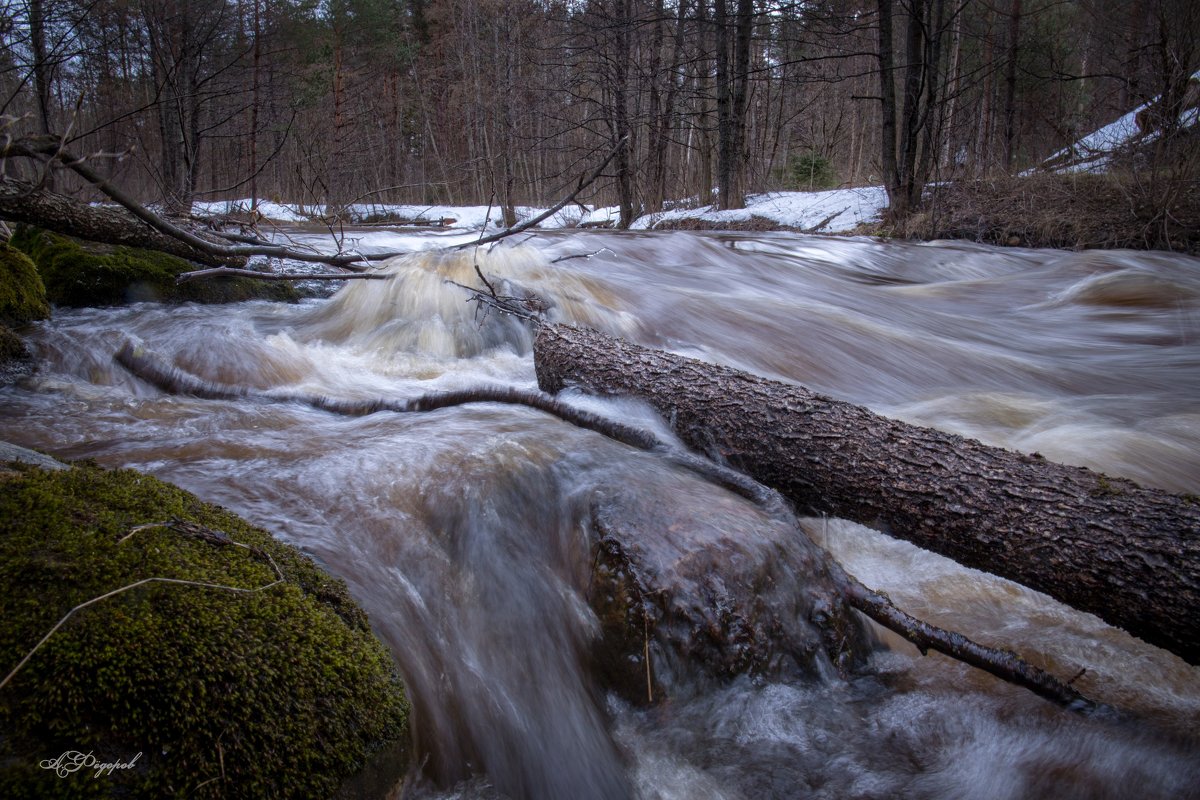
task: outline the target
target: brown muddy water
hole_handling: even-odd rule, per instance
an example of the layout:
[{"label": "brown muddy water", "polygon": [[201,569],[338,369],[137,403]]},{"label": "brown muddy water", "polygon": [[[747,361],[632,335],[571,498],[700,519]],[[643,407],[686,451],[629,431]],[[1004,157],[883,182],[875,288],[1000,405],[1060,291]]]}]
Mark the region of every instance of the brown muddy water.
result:
[{"label": "brown muddy water", "polygon": [[[529,409],[483,404],[419,414],[345,418],[290,404],[213,401],[167,396],[127,375],[111,358],[128,337],[208,380],[347,398],[401,397],[486,383],[534,387],[530,334],[516,320],[479,315],[454,282],[475,284],[474,267],[547,300],[550,319],[588,325],[650,345],[800,383],[885,414],[1176,491],[1200,493],[1200,259],[1148,253],[1032,251],[946,243],[912,244],[783,235],[553,233],[454,257],[420,254],[389,263],[395,280],[352,282],[332,297],[295,306],[265,304],[59,311],[32,336],[43,368],[20,384],[0,389],[0,438],[56,454],[146,470],[224,505],[306,550],[347,581],[398,660],[413,697],[415,736],[426,774],[408,793],[429,798],[1200,798],[1200,670],[1039,594],[842,520],[808,519],[807,530],[866,585],[888,592],[906,611],[991,644],[1011,647],[1066,678],[1087,667],[1077,687],[1125,712],[1117,718],[1080,716],[935,654],[925,657],[890,636],[860,678],[744,679],[720,686],[676,674],[665,703],[637,709],[600,690],[584,665],[598,624],[583,595],[592,558],[586,522],[589,498],[598,490],[653,494],[656,505],[700,508],[721,491],[658,460]],[[574,396],[571,402],[669,434],[640,404]],[[362,233],[363,247],[440,245],[445,237]],[[756,533],[749,524],[737,537],[753,548]]]}]

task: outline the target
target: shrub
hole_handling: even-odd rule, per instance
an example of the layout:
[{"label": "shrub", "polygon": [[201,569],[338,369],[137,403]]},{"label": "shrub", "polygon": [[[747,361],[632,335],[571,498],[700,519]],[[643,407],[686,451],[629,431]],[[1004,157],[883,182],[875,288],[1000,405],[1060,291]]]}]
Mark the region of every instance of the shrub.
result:
[{"label": "shrub", "polygon": [[788,163],[785,179],[789,188],[804,191],[833,188],[838,184],[837,176],[829,159],[815,150],[810,149],[801,153],[792,155]]},{"label": "shrub", "polygon": [[1147,194],[1145,179],[1118,172],[1107,174],[1045,174],[977,181],[960,181],[931,188],[922,211],[901,222],[894,234],[922,239],[959,238],[1000,245],[1009,244],[1033,247],[1162,249],[1200,253],[1200,183],[1190,179],[1171,183],[1164,195],[1170,202],[1164,206],[1163,198]]}]

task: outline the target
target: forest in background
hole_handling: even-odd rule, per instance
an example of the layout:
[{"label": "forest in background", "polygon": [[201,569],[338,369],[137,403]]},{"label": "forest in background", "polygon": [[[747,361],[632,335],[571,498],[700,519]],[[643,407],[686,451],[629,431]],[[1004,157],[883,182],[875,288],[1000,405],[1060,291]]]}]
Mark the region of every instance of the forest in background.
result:
[{"label": "forest in background", "polygon": [[[928,182],[1000,177],[1031,167],[1086,133],[1155,97],[1149,127],[1163,132],[1151,158],[1179,160],[1171,144],[1200,55],[1200,11],[1191,0],[831,0],[791,3],[750,0],[13,0],[0,11],[0,75],[5,133],[11,139],[42,133],[60,137],[66,149],[140,198],[182,212],[194,201],[250,197],[335,210],[354,201],[498,205],[511,223],[517,205],[547,203],[613,150],[617,154],[587,201],[619,207],[622,222],[682,200],[739,207],[748,192],[882,183],[897,217],[919,205]],[[86,184],[60,173],[55,189],[88,197]],[[9,175],[26,167],[10,160]]]}]

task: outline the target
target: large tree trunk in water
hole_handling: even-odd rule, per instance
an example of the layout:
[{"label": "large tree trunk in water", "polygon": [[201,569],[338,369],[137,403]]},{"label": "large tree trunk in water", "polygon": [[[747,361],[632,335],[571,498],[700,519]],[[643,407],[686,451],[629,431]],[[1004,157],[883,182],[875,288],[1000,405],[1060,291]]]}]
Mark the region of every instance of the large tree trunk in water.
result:
[{"label": "large tree trunk in water", "polygon": [[1200,652],[1200,502],[1084,469],[1056,464],[953,435],[884,418],[864,408],[733,369],[644,348],[591,331],[557,325],[541,327],[534,345],[539,386],[554,393],[571,384],[596,393],[640,396],[656,406],[684,441],[783,493],[802,513],[827,514],[868,524],[968,565],[1023,583],[1198,664]]},{"label": "large tree trunk in water", "polygon": [[[215,266],[240,266],[245,264],[245,258],[215,256],[193,248],[181,240],[153,229],[123,209],[87,204],[29,183],[10,179],[0,180],[0,219],[32,225],[81,239],[115,245],[122,245],[161,251],[198,263]],[[215,244],[225,244],[214,239]]]}]

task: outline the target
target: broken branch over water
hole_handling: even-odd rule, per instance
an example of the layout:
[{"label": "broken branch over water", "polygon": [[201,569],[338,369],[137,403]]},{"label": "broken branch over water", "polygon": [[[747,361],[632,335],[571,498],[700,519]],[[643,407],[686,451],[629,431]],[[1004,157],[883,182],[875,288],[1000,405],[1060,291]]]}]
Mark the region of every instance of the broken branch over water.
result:
[{"label": "broken branch over water", "polygon": [[183,273],[176,278],[176,283],[184,283],[204,278],[225,277],[244,277],[270,281],[294,281],[317,280],[325,281],[368,280],[386,280],[392,278],[393,274],[385,273],[369,272],[304,274],[300,273],[280,273],[225,267],[220,267]]}]

